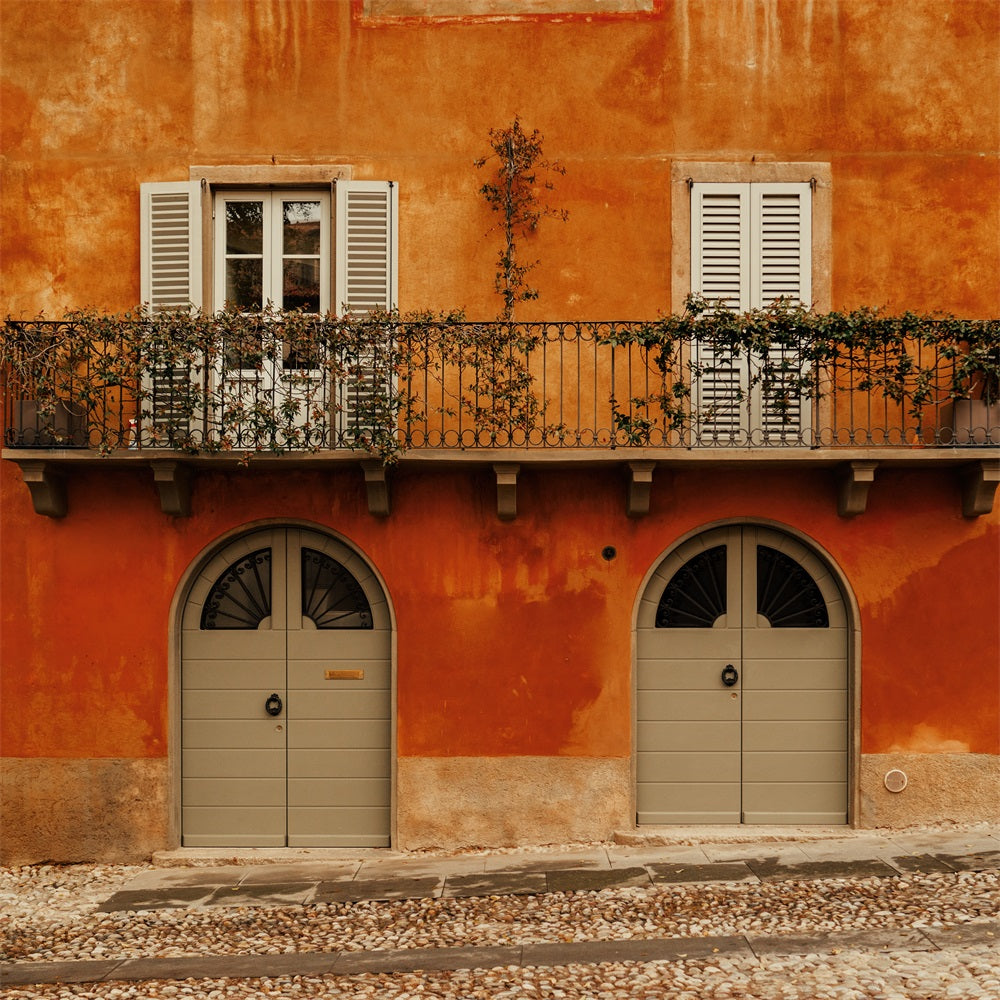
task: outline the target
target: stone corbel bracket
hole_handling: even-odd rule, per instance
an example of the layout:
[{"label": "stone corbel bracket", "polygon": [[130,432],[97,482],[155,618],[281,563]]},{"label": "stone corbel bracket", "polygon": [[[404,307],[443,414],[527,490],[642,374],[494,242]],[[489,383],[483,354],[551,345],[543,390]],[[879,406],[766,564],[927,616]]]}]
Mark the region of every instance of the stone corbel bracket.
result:
[{"label": "stone corbel bracket", "polygon": [[19,462],[22,478],[29,490],[34,510],[37,514],[54,518],[65,517],[68,511],[68,502],[65,480],[53,470],[52,465],[42,460],[25,460]]},{"label": "stone corbel bracket", "polygon": [[390,499],[386,468],[383,462],[376,460],[361,462],[366,487],[368,508],[370,515],[380,517],[387,517],[390,512]]},{"label": "stone corbel bracket", "polygon": [[971,518],[991,513],[997,489],[1000,484],[1000,459],[985,459],[971,463],[960,470],[962,494],[962,513],[964,517]]},{"label": "stone corbel bracket", "polygon": [[179,517],[188,517],[191,513],[191,490],[193,475],[191,468],[183,462],[167,460],[157,460],[150,462],[154,480],[159,496],[161,509],[164,514]]},{"label": "stone corbel bracket", "polygon": [[497,486],[497,513],[500,520],[508,521],[516,518],[517,510],[517,479],[520,468],[520,464],[498,463],[493,465]]},{"label": "stone corbel bracket", "polygon": [[874,461],[849,461],[837,467],[838,488],[837,499],[837,512],[840,517],[850,518],[866,512],[869,489],[874,481],[878,463]]},{"label": "stone corbel bracket", "polygon": [[652,479],[656,463],[652,461],[634,461],[628,463],[630,474],[627,490],[626,505],[626,513],[628,517],[636,518],[649,514],[650,504]]}]

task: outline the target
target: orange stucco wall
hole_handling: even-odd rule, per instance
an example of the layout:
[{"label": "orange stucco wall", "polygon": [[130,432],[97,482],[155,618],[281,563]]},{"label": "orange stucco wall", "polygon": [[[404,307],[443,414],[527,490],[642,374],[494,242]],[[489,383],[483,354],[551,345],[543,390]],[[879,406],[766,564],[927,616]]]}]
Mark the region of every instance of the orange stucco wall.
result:
[{"label": "orange stucco wall", "polygon": [[[833,306],[946,311],[974,317],[1000,315],[1000,8],[993,0],[854,0],[838,3],[666,0],[639,16],[562,18],[555,0],[549,16],[490,19],[367,18],[358,2],[258,0],[3,0],[1,306],[14,317],[84,306],[121,310],[139,300],[138,201],[141,181],[187,179],[192,164],[344,163],[360,178],[394,179],[400,184],[400,304],[404,309],[466,307],[471,316],[495,316],[494,259],[498,244],[473,161],[487,151],[487,132],[515,116],[544,132],[546,153],[567,167],[550,199],[571,214],[566,225],[546,220],[531,244],[541,298],[522,309],[523,318],[644,318],[681,305],[670,301],[670,166],[676,160],[828,161],[833,171]],[[60,522],[36,516],[15,465],[0,462],[2,752],[13,757],[163,757],[167,754],[169,613],[179,581],[198,553],[229,529],[264,518],[304,519],[337,530],[364,553],[386,582],[398,624],[398,750],[402,756],[547,755],[626,757],[631,751],[631,626],[642,579],[683,533],[723,518],[761,518],[794,526],[830,553],[858,597],[862,642],[861,742],[863,752],[1000,752],[999,514],[963,520],[954,475],[927,471],[881,472],[864,516],[839,519],[830,471],[657,473],[650,516],[625,518],[621,471],[522,469],[516,522],[497,520],[492,471],[397,471],[389,519],[369,516],[359,471],[203,473],[196,482],[193,517],[172,520],[161,513],[148,475],[97,468],[72,475],[69,516]]]},{"label": "orange stucco wall", "polygon": [[[398,748],[401,756],[525,755],[628,756],[631,745],[631,627],[643,577],[679,536],[725,518],[766,519],[804,531],[832,556],[859,598],[862,639],[861,735],[863,752],[999,751],[1000,689],[991,660],[1000,646],[1000,585],[993,556],[1000,546],[997,520],[962,520],[953,476],[921,472],[888,472],[873,490],[867,514],[848,522],[836,516],[831,473],[684,473],[660,478],[649,517],[632,521],[625,516],[620,472],[528,470],[520,476],[517,521],[497,521],[491,472],[400,473],[393,482],[394,511],[385,521],[368,515],[359,471],[203,474],[197,481],[192,518],[166,519],[146,475],[97,471],[72,478],[70,517],[58,522],[34,515],[26,490],[4,464],[3,750],[10,756],[156,757],[166,754],[168,735],[167,672],[171,600],[185,571],[202,550],[229,529],[266,518],[304,519],[339,532],[364,553],[383,577],[396,615],[398,642]],[[600,554],[610,544],[619,554],[609,563]]]},{"label": "orange stucco wall", "polygon": [[821,160],[832,164],[834,200],[834,303],[994,316],[1000,306],[999,173],[1000,121],[987,110],[1000,103],[1000,8],[990,0],[862,0],[843,3],[671,0],[640,16],[482,20],[372,19],[347,0],[193,0],[5,1],[3,21],[3,303],[15,316],[89,305],[118,310],[138,300],[138,188],[142,181],[185,179],[192,164],[338,162],[353,165],[355,176],[397,180],[400,185],[400,303],[406,308],[467,306],[471,315],[494,315],[499,304],[492,290],[496,236],[485,236],[492,219],[477,192],[483,178],[471,163],[487,151],[486,132],[518,115],[545,134],[546,153],[567,166],[553,200],[570,211],[570,223],[542,225],[534,243],[543,266],[535,273],[543,297],[524,309],[524,317],[645,317],[680,304],[669,302],[669,169],[671,160]]}]

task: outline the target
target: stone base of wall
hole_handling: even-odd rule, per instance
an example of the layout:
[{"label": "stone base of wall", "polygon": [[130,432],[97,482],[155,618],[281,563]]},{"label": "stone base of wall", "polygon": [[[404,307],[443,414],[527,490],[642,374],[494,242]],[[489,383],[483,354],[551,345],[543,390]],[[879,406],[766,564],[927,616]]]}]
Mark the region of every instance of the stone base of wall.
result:
[{"label": "stone base of wall", "polygon": [[548,757],[464,758],[399,758],[397,776],[397,848],[403,850],[464,847],[500,847],[610,839],[614,830],[629,822],[631,772],[629,759]]},{"label": "stone base of wall", "polygon": [[149,859],[153,851],[168,847],[168,771],[166,759],[104,759],[4,758],[0,764],[0,863],[11,865],[47,862],[136,862]]},{"label": "stone base of wall", "polygon": [[[961,822],[1000,821],[1000,756],[980,754],[919,754],[900,753],[862,755],[860,772],[861,802],[859,825],[866,828],[896,828],[947,821]],[[906,788],[897,794],[887,790],[884,781],[886,773],[894,769],[902,770],[907,776]]]}]

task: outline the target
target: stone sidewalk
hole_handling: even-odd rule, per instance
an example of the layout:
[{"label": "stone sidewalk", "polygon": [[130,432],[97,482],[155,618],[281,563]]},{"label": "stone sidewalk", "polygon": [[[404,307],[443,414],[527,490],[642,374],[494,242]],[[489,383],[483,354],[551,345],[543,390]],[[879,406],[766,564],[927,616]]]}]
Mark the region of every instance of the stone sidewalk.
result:
[{"label": "stone sidewalk", "polygon": [[[100,905],[97,912],[143,911],[182,907],[285,906],[311,903],[540,894],[674,883],[753,882],[850,878],[893,878],[915,873],[1000,870],[1000,829],[973,832],[874,834],[866,832],[791,841],[609,846],[568,852],[443,856],[334,851],[272,852],[245,852],[239,864],[209,865],[223,853],[183,851],[157,859],[173,866],[146,870]],[[564,965],[583,963],[669,961],[715,955],[789,955],[862,951],[926,951],[1000,942],[1000,922],[979,921],[954,928],[845,930],[823,935],[741,935],[467,947],[116,959],[18,963],[0,967],[0,981],[6,985],[328,974]],[[198,867],[177,867],[182,860],[198,862]]]}]

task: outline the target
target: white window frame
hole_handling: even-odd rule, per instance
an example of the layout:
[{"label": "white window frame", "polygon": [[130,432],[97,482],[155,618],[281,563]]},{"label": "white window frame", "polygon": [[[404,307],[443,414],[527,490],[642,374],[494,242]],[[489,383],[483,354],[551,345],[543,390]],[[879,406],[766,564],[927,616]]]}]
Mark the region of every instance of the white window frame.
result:
[{"label": "white window frame", "polygon": [[216,188],[213,192],[214,238],[214,278],[213,303],[216,310],[224,309],[226,302],[226,267],[229,256],[226,244],[226,204],[241,202],[262,202],[264,242],[262,249],[262,308],[269,304],[278,309],[283,308],[283,262],[295,255],[284,254],[281,204],[289,201],[320,202],[320,258],[319,312],[324,314],[330,310],[331,264],[331,201],[329,189],[317,188],[290,189]]}]

